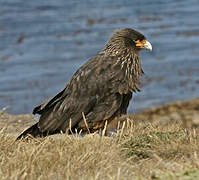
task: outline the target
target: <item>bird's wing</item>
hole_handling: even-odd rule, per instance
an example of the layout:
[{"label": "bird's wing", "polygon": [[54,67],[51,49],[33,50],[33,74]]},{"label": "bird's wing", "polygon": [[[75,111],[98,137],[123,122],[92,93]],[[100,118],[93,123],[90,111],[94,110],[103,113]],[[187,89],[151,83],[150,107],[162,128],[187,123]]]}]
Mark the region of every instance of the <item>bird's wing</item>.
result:
[{"label": "bird's wing", "polygon": [[57,94],[57,95],[50,99],[46,102],[34,108],[32,113],[35,114],[42,114],[46,109],[47,111],[50,107],[54,105],[62,99],[66,97],[67,96],[66,91],[66,86],[62,91]]},{"label": "bird's wing", "polygon": [[71,119],[71,127],[78,123],[82,118],[82,112],[92,121],[97,117],[97,121],[103,120],[108,118],[114,114],[120,106],[122,101],[120,94],[126,94],[129,90],[128,84],[125,79],[125,72],[121,71],[121,66],[117,62],[117,57],[108,57],[103,54],[99,54],[91,59],[78,70],[73,76],[70,81],[66,86],[65,89],[49,101],[40,107],[36,107],[36,109],[42,109],[34,112],[40,112],[41,116],[38,125],[41,131],[53,131],[59,128],[64,129],[68,127]]}]

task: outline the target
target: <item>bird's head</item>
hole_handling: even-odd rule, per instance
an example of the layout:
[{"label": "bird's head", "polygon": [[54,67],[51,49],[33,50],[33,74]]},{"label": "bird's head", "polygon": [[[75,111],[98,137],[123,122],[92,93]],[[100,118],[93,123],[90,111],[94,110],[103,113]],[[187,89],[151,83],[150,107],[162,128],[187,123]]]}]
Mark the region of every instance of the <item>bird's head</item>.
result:
[{"label": "bird's head", "polygon": [[126,50],[134,51],[138,51],[142,49],[146,49],[152,51],[152,46],[150,42],[146,40],[145,36],[137,31],[129,28],[124,28],[126,29],[121,29],[114,32],[113,36],[111,37],[106,45],[105,50],[111,52],[116,55],[125,51]]}]

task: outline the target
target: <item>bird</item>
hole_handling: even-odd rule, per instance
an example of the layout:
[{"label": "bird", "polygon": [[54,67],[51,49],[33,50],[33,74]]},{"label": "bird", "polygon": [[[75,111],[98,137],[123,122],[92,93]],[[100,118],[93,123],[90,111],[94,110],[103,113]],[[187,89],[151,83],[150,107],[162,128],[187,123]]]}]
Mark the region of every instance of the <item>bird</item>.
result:
[{"label": "bird", "polygon": [[123,115],[127,114],[127,109],[133,93],[139,92],[140,78],[144,73],[141,64],[139,53],[140,50],[145,49],[152,51],[152,44],[147,40],[143,34],[131,28],[117,29],[107,42],[103,49],[95,56],[91,58],[77,70],[62,90],[62,91],[47,101],[33,109],[33,114],[39,114],[40,116],[39,121],[30,127],[17,137],[17,140],[29,137],[43,137],[54,134],[60,133],[87,132],[92,133],[97,132],[101,132],[105,126]]}]

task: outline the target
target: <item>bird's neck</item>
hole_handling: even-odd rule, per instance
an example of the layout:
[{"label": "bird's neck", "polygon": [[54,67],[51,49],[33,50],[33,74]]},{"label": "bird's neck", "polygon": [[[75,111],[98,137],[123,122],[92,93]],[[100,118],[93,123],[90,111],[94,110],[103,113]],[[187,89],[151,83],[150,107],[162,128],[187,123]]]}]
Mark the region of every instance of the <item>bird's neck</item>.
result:
[{"label": "bird's neck", "polygon": [[117,57],[114,59],[117,59],[115,65],[120,65],[122,73],[123,71],[124,73],[125,79],[127,79],[127,83],[129,84],[129,88],[130,86],[133,92],[138,91],[140,90],[136,87],[140,84],[140,78],[143,74],[145,72],[143,72],[139,56],[139,52],[134,50],[134,49],[123,48],[121,52],[117,49],[112,49],[112,51],[111,52],[111,48],[107,48],[102,52],[104,52],[106,56],[113,56]]}]

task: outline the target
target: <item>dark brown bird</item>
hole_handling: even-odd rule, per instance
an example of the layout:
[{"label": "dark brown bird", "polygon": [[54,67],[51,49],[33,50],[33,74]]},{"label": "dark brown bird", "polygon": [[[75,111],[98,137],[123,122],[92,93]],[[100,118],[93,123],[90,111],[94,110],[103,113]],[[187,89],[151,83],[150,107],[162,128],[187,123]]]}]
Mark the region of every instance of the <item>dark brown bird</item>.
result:
[{"label": "dark brown bird", "polygon": [[103,130],[106,120],[108,124],[115,119],[119,118],[122,115],[126,114],[128,105],[132,97],[132,93],[139,91],[138,86],[140,82],[139,80],[143,72],[140,61],[139,54],[139,50],[144,49],[152,50],[152,46],[141,33],[129,28],[124,28],[126,29],[117,30],[110,39],[105,46],[105,48],[81,67],[77,71],[72,77],[63,90],[50,100],[34,108],[33,113],[41,115],[38,123],[35,124],[22,133],[17,139],[21,139],[29,134],[35,137],[42,137],[48,135],[62,132],[81,131],[85,132],[87,131],[94,132]]}]

